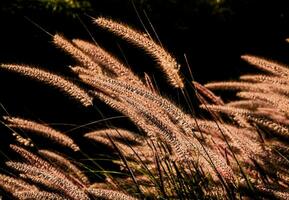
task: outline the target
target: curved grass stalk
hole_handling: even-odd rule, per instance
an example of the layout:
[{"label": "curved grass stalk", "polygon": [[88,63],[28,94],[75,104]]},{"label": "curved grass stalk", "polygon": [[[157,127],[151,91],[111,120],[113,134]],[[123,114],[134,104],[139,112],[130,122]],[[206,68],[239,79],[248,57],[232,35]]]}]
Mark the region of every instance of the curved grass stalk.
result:
[{"label": "curved grass stalk", "polygon": [[95,19],[95,23],[100,26],[112,32],[126,40],[142,48],[146,51],[157,60],[161,68],[166,75],[171,85],[177,88],[184,89],[184,83],[179,73],[179,65],[176,61],[167,51],[157,44],[152,40],[146,37],[142,34],[128,26],[114,21],[112,20],[101,17]]},{"label": "curved grass stalk", "polygon": [[51,128],[45,125],[32,121],[16,117],[11,117],[5,116],[4,118],[6,122],[7,122],[9,127],[18,128],[35,133],[50,139],[55,142],[63,146],[68,147],[75,151],[79,151],[81,149],[74,142],[71,138],[62,133]]},{"label": "curved grass stalk", "polygon": [[55,45],[64,50],[72,56],[85,67],[93,72],[97,74],[102,74],[101,67],[96,63],[88,56],[79,49],[76,47],[69,41],[62,36],[61,36],[58,34],[57,34],[53,36],[53,41]]},{"label": "curved grass stalk", "polygon": [[50,160],[53,161],[59,165],[63,166],[65,167],[67,171],[69,171],[78,179],[82,181],[84,185],[90,185],[88,177],[75,165],[70,161],[66,158],[52,151],[48,150],[39,150],[38,152],[43,156],[44,156]]},{"label": "curved grass stalk", "polygon": [[129,82],[132,84],[136,84],[140,86],[143,86],[142,81],[129,69],[116,58],[114,57],[109,53],[104,50],[100,47],[95,44],[90,43],[83,40],[77,39],[73,39],[75,40],[72,40],[74,44],[84,52],[90,56],[93,60],[101,65],[105,68],[112,72],[121,80]]},{"label": "curved grass stalk", "polygon": [[15,72],[28,77],[44,83],[50,86],[56,87],[73,98],[81,103],[85,106],[90,106],[93,104],[92,99],[86,92],[86,91],[82,89],[75,84],[67,80],[61,76],[57,75],[54,74],[41,69],[29,67],[24,65],[4,64],[0,64],[0,68],[10,71]]}]

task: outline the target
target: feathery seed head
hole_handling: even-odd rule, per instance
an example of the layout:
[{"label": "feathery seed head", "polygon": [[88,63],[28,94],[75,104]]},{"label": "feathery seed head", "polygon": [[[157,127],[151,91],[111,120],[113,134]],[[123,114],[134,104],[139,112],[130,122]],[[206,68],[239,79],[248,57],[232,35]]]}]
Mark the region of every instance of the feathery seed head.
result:
[{"label": "feathery seed head", "polygon": [[75,84],[70,81],[66,80],[64,77],[46,71],[42,69],[34,68],[27,66],[22,65],[6,64],[2,64],[1,63],[0,68],[10,71],[15,72],[28,77],[39,81],[49,85],[52,86],[56,87],[76,100],[77,100],[87,107],[92,105],[92,98],[87,94],[85,90],[82,89]]},{"label": "feathery seed head", "polygon": [[91,70],[97,74],[101,74],[101,70],[100,66],[96,63],[88,56],[79,49],[76,47],[69,41],[62,36],[58,35],[60,34],[55,34],[53,38],[53,40],[54,44],[65,51],[82,64],[87,68]]},{"label": "feathery seed head", "polygon": [[95,23],[103,28],[108,30],[126,40],[142,48],[157,60],[161,68],[166,75],[169,81],[173,87],[183,89],[184,87],[184,83],[182,78],[179,72],[180,65],[176,61],[166,50],[152,40],[146,37],[141,33],[135,30],[127,25],[122,24],[112,20],[101,17],[95,19]]}]

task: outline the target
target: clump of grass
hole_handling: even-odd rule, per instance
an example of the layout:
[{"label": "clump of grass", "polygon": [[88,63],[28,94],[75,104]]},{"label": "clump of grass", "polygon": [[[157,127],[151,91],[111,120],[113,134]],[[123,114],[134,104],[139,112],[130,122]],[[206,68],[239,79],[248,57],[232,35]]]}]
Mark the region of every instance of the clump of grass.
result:
[{"label": "clump of grass", "polygon": [[[70,152],[47,149],[35,151],[32,146],[40,146],[21,133],[16,132],[17,137],[15,142],[26,145],[26,149],[15,145],[9,145],[23,159],[19,161],[8,160],[6,173],[1,174],[0,187],[13,197],[20,199],[92,199],[96,198],[111,199],[143,199],[147,198],[174,199],[235,199],[263,197],[285,199],[289,198],[288,154],[289,150],[288,141],[289,136],[288,95],[289,80],[287,67],[255,56],[246,55],[241,58],[268,73],[263,75],[251,75],[241,76],[239,81],[229,82],[209,83],[204,86],[196,82],[192,82],[201,107],[208,115],[197,117],[192,113],[184,112],[175,102],[160,95],[149,76],[139,77],[129,68],[115,57],[96,44],[78,39],[68,40],[57,34],[52,37],[54,43],[78,61],[79,65],[70,68],[77,76],[78,85],[64,77],[40,69],[27,66],[1,64],[0,69],[16,72],[57,88],[90,110],[96,106],[93,100],[97,98],[124,115],[137,126],[139,132],[111,126],[90,131],[83,130],[81,136],[86,142],[91,141],[104,146],[111,150],[109,160],[117,166],[116,170],[103,169],[94,162],[96,169],[81,162],[85,159],[93,160],[93,155],[88,155],[82,151],[82,147],[77,140],[72,140],[69,135],[57,131],[44,124],[20,118],[4,117],[4,124],[11,129],[26,131],[48,138],[64,147],[68,147],[76,152]],[[175,58],[154,41],[126,25],[102,17],[94,20],[97,24],[130,42],[142,48],[156,60],[172,86],[186,94],[186,86],[183,82],[181,73]],[[235,90],[238,100],[222,99],[210,90]],[[97,170],[103,174],[101,182],[93,180],[92,176]],[[82,159],[78,161],[68,157],[77,153]]]}]

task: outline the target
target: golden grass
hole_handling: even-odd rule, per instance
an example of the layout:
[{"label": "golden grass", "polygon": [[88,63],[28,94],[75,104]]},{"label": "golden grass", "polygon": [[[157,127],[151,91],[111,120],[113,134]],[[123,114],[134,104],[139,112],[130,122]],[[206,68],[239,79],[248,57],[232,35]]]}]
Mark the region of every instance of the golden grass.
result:
[{"label": "golden grass", "polygon": [[[257,196],[284,199],[288,199],[289,193],[289,155],[288,139],[289,135],[289,97],[289,70],[284,66],[260,57],[245,55],[240,58],[270,74],[240,76],[240,81],[208,83],[204,86],[192,80],[196,94],[202,104],[200,106],[206,114],[186,112],[173,101],[163,96],[155,88],[149,76],[145,73],[144,82],[116,58],[95,44],[78,39],[70,41],[57,34],[53,38],[54,43],[78,61],[79,65],[70,68],[78,76],[77,81],[82,82],[81,86],[58,75],[40,69],[27,66],[2,64],[0,68],[21,74],[58,88],[66,94],[92,109],[93,99],[98,99],[125,116],[136,125],[141,134],[116,127],[111,127],[82,132],[80,137],[84,140],[107,146],[113,155],[117,154],[119,158],[111,158],[111,162],[119,166],[119,176],[112,176],[103,169],[104,182],[95,182],[87,173],[94,170],[82,163],[85,158],[93,159],[92,155],[87,155],[81,151],[82,146],[68,136],[45,125],[26,119],[11,117],[3,117],[7,127],[21,129],[28,132],[32,132],[78,152],[82,159],[78,160],[68,159],[71,153],[74,157],[76,153],[59,152],[51,149],[35,151],[30,147],[40,145],[24,139],[21,133],[16,132],[14,141],[28,147],[24,148],[11,144],[12,149],[23,159],[19,161],[8,160],[6,163],[8,171],[12,169],[14,176],[4,173],[0,175],[0,187],[12,196],[19,199],[66,199],[83,200],[96,198],[113,199],[163,198],[168,199],[208,199],[253,198]],[[162,47],[139,32],[126,25],[104,18],[96,18],[95,23],[143,49],[156,59],[172,86],[180,89],[185,95],[185,85],[180,75],[179,67],[174,58]],[[210,90],[225,90],[235,91],[237,100],[223,99]],[[22,178],[15,178],[18,174]]]}]

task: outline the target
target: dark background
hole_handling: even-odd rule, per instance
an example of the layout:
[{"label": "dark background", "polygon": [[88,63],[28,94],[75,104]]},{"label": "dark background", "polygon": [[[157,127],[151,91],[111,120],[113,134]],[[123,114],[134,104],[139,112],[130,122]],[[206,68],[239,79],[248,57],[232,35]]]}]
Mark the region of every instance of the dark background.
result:
[{"label": "dark background", "polygon": [[[201,83],[217,80],[228,80],[233,79],[251,70],[246,64],[240,60],[240,55],[247,53],[267,57],[285,63],[289,63],[289,45],[284,41],[289,35],[289,0],[159,0],[94,0],[72,1],[68,2],[57,0],[52,1],[24,0],[0,0],[0,63],[14,63],[40,66],[54,72],[65,75],[72,75],[66,67],[75,62],[53,45],[50,36],[35,26],[29,19],[38,24],[51,34],[61,33],[68,38],[79,38],[91,40],[88,29],[97,42],[124,61],[125,56],[129,64],[141,77],[145,71],[156,79],[163,94],[171,98],[175,97],[176,91],[168,88],[164,78],[151,58],[142,51],[101,29],[92,23],[90,16],[94,17],[103,16],[118,20],[142,31],[144,29],[136,13],[136,9],[151,34],[155,38],[144,13],[146,13],[166,49],[177,57],[178,62],[182,64],[182,72],[187,79],[191,81],[184,58],[186,53],[195,79]],[[0,102],[3,107],[0,114],[5,115],[9,114],[52,124],[57,129],[66,131],[76,126],[103,118],[96,109],[100,109],[105,117],[120,116],[118,112],[113,112],[101,102],[97,102],[95,109],[87,109],[66,97],[55,89],[18,75],[0,70]],[[5,152],[12,138],[11,134],[5,134],[10,131],[2,125],[0,129],[0,151]],[[81,143],[83,142],[83,150],[90,152],[92,148],[79,138],[75,130],[71,137],[75,137]],[[129,127],[126,121],[118,119],[110,121],[112,125]],[[87,128],[99,128],[107,126],[107,123],[101,122]],[[50,142],[44,142],[40,139],[40,148],[49,146]],[[88,131],[82,128],[82,132]]]}]

